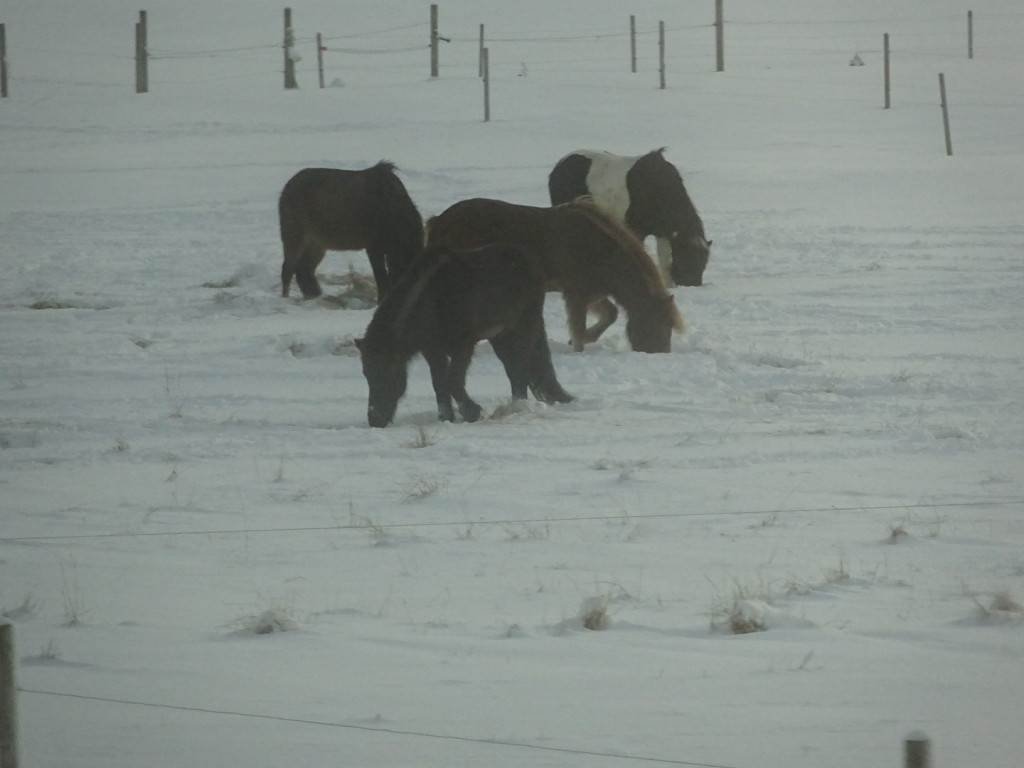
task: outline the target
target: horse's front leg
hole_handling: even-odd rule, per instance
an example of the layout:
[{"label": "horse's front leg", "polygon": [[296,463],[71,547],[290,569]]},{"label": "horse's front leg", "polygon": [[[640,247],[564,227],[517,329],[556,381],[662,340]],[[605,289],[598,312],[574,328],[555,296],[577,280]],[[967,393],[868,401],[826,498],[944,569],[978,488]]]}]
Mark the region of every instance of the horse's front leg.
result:
[{"label": "horse's front leg", "polygon": [[465,382],[475,346],[475,342],[469,342],[455,350],[451,356],[448,377],[449,390],[457,405],[460,414],[465,422],[474,422],[479,419],[482,411],[481,407],[471,399],[465,388]]},{"label": "horse's front leg", "polygon": [[598,317],[598,321],[590,328],[586,329],[584,338],[586,343],[591,343],[595,341],[614,323],[618,316],[618,309],[614,303],[610,301],[606,296],[595,301],[589,306],[589,310],[595,313]]},{"label": "horse's front leg", "polygon": [[563,297],[566,308],[570,337],[570,342],[575,352],[583,352],[586,334],[586,321],[588,301],[586,297],[580,294],[572,293],[564,293]]},{"label": "horse's front leg", "polygon": [[448,357],[442,352],[434,350],[424,350],[423,355],[428,364],[437,405],[438,413],[438,420],[453,422],[455,417],[452,401],[452,395],[449,385],[449,374],[450,366]]},{"label": "horse's front leg", "polygon": [[669,239],[661,236],[655,236],[656,251],[659,270],[664,284],[667,289],[671,291],[675,288],[675,283],[672,277],[672,272],[673,256],[671,243]]}]

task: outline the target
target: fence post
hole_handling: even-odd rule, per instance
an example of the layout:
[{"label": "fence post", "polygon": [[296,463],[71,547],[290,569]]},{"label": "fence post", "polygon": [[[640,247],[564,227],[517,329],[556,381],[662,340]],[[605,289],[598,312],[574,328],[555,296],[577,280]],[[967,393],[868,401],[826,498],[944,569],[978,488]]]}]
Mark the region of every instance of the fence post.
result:
[{"label": "fence post", "polygon": [[136,52],[135,56],[136,68],[136,93],[148,93],[148,35],[147,12],[143,9],[139,14],[139,20],[136,24],[135,31]]},{"label": "fence post", "polygon": [[484,61],[485,39],[485,25],[480,23],[479,30],[478,64],[478,77],[484,77]]},{"label": "fence post", "polygon": [[948,107],[944,77],[944,73],[939,73],[940,97],[945,137],[946,151],[947,156],[952,156],[953,152],[951,140],[951,135],[949,122]]},{"label": "fence post", "polygon": [[630,15],[630,46],[631,68],[632,73],[637,73],[636,31],[636,19],[635,15]]},{"label": "fence post", "polygon": [[968,59],[973,59],[973,11],[968,10],[967,15],[968,48]]},{"label": "fence post", "polygon": [[888,110],[891,106],[891,91],[890,68],[890,55],[889,34],[885,33],[883,37],[884,63],[884,108]]},{"label": "fence post", "polygon": [[323,53],[326,49],[322,43],[322,33],[317,33],[316,38],[317,56],[318,76],[319,88],[324,90],[325,86],[324,71]]},{"label": "fence post", "polygon": [[659,65],[660,89],[666,89],[665,48],[665,26],[664,21],[659,21]]},{"label": "fence post", "polygon": [[430,9],[430,76],[436,78],[439,74],[439,50],[438,15],[438,8],[437,4],[431,4]]},{"label": "fence post", "polygon": [[8,98],[8,79],[6,53],[6,33],[5,24],[0,23],[0,98]]},{"label": "fence post", "polygon": [[720,72],[724,71],[724,17],[723,0],[715,0],[715,17],[716,39],[716,71]]},{"label": "fence post", "polygon": [[0,767],[5,768],[19,768],[18,743],[18,732],[16,708],[16,683],[15,674],[16,662],[13,624],[7,619],[0,617]]},{"label": "fence post", "polygon": [[919,731],[909,733],[905,741],[904,748],[904,764],[905,768],[930,768],[930,742],[926,735]]},{"label": "fence post", "polygon": [[490,86],[489,63],[489,50],[485,47],[482,51],[484,95],[484,122],[490,122]]},{"label": "fence post", "polygon": [[295,61],[293,57],[294,51],[294,31],[292,25],[292,12],[291,8],[284,8],[284,40],[283,44],[284,54],[284,89],[298,89],[295,73]]}]

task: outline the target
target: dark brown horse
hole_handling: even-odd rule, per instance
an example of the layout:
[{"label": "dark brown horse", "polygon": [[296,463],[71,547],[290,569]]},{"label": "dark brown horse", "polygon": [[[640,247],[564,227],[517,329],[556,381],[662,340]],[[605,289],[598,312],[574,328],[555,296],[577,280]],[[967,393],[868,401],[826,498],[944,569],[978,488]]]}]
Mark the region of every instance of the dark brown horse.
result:
[{"label": "dark brown horse", "polygon": [[539,401],[568,402],[574,399],[560,386],[554,371],[543,320],[544,278],[532,256],[513,244],[498,244],[464,251],[442,246],[428,247],[417,257],[377,308],[363,339],[356,340],[369,388],[368,421],[371,427],[383,427],[391,422],[407,384],[407,369],[412,356],[421,352],[429,366],[440,420],[454,421],[453,398],[463,421],[477,421],[482,409],[466,392],[465,379],[477,341],[487,339],[506,369],[514,399],[525,399],[529,389]]},{"label": "dark brown horse", "polygon": [[[573,349],[582,351],[585,343],[595,341],[617,318],[618,310],[609,297],[623,307],[627,314],[626,334],[634,350],[648,352],[670,352],[672,331],[682,331],[682,322],[673,299],[663,285],[657,269],[640,241],[622,225],[591,202],[581,200],[549,208],[520,205],[492,199],[477,198],[458,202],[428,222],[428,242],[462,248],[497,242],[517,243],[536,255],[544,273],[547,290],[563,292]],[[591,328],[586,327],[588,309],[600,318]]]},{"label": "dark brown horse", "polygon": [[314,272],[328,250],[366,250],[377,285],[378,297],[382,297],[423,245],[423,220],[390,162],[382,161],[370,168],[356,171],[325,168],[307,168],[294,175],[284,186],[279,202],[280,232],[284,255],[281,274],[282,295],[288,297],[293,276],[305,298],[316,298],[322,291]]}]

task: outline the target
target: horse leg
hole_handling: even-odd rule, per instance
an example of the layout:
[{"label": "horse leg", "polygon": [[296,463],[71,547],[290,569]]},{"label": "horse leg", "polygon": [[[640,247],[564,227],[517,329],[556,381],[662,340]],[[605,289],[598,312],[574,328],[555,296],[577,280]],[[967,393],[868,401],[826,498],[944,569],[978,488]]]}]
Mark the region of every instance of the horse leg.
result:
[{"label": "horse leg", "polygon": [[575,352],[583,352],[586,337],[586,316],[588,303],[586,297],[573,293],[564,293],[563,297],[566,308],[570,335],[570,342]]},{"label": "horse leg", "polygon": [[559,383],[554,369],[546,332],[542,320],[535,332],[533,343],[528,357],[529,386],[535,397],[540,401],[547,403],[557,402],[564,403],[570,402],[574,399],[572,395],[565,391]]},{"label": "horse leg", "polygon": [[656,236],[655,238],[657,258],[659,269],[664,285],[670,290],[675,289],[675,283],[672,277],[671,271],[673,259],[671,244],[667,238]]},{"label": "horse leg", "polygon": [[470,398],[465,388],[465,382],[476,342],[471,341],[455,350],[451,357],[448,373],[449,390],[456,403],[459,412],[465,422],[474,422],[478,420],[482,410],[480,406]]},{"label": "horse leg", "polygon": [[308,299],[318,297],[323,293],[315,274],[315,270],[323,259],[326,251],[322,246],[306,243],[298,256],[294,271],[296,281],[304,297]]},{"label": "horse leg", "polygon": [[526,399],[529,385],[529,362],[526,350],[521,339],[516,337],[511,331],[507,330],[489,340],[499,359],[503,365],[511,386],[512,398],[516,400]]},{"label": "horse leg", "polygon": [[618,316],[618,309],[614,303],[610,301],[606,296],[591,303],[588,309],[596,314],[599,319],[594,325],[586,330],[584,339],[588,343],[595,342],[603,333],[609,327],[614,323]]},{"label": "horse leg", "polygon": [[438,411],[438,421],[454,422],[455,418],[449,381],[450,369],[450,363],[447,355],[437,350],[424,349],[422,353],[428,364],[435,395]]},{"label": "horse leg", "polygon": [[366,250],[367,255],[372,271],[377,288],[378,303],[382,300],[390,288],[392,283],[390,274],[387,267],[387,261],[385,252],[381,249],[373,246],[368,246]]}]

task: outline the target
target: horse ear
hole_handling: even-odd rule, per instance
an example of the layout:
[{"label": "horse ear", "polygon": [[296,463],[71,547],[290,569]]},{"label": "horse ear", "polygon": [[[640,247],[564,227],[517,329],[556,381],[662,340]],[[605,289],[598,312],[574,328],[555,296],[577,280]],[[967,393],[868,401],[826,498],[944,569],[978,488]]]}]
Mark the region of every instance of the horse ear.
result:
[{"label": "horse ear", "polygon": [[356,338],[354,341],[356,347],[362,354],[364,347],[364,338]]},{"label": "horse ear", "polygon": [[712,246],[713,240],[707,240],[707,244],[710,248],[711,244]]}]

